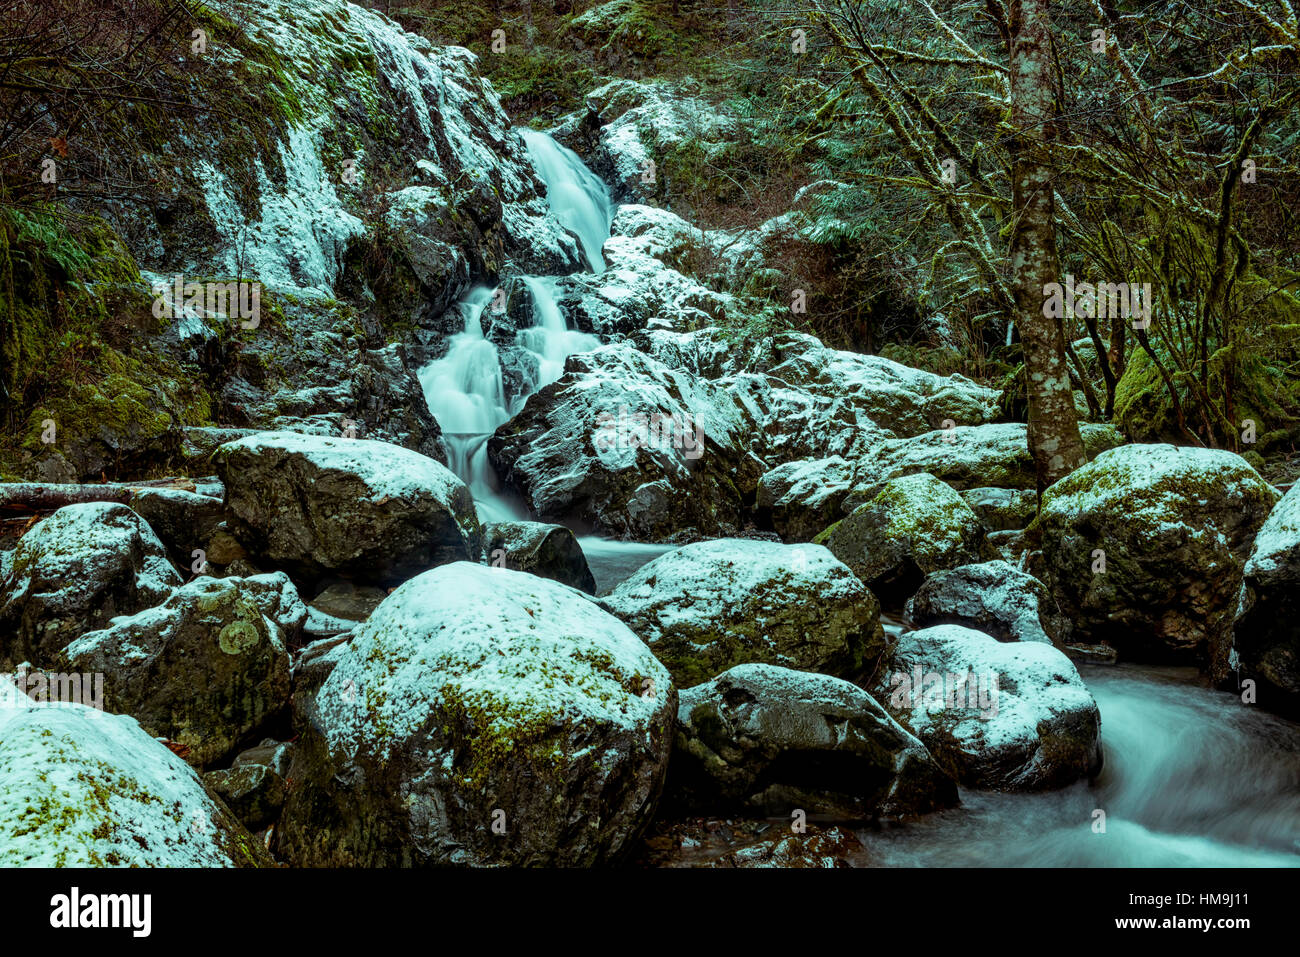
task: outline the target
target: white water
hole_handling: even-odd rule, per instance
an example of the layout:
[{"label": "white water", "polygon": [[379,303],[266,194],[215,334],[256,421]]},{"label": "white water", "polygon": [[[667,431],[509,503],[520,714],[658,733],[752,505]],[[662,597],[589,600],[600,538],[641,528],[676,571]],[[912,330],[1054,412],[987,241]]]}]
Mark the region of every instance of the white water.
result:
[{"label": "white water", "polygon": [[[567,356],[600,346],[598,337],[570,330],[557,302],[556,277],[522,276],[533,305],[533,326],[516,333],[516,345],[530,352],[538,363],[538,376],[519,395],[506,395],[498,347],[483,336],[482,317],[495,292],[485,286],[472,289],[457,305],[464,319],[464,330],[451,338],[447,354],[420,370],[419,377],[428,406],[443,431],[451,469],[470,486],[483,521],[497,521],[524,518],[522,508],[502,496],[487,457],[486,444],[492,433],[521,409],[530,394],[560,378]],[[547,187],[550,213],[576,235],[596,272],[605,269],[600,250],[609,233],[613,209],[607,188],[574,154],[543,133],[523,129],[522,133],[530,158]]]}]

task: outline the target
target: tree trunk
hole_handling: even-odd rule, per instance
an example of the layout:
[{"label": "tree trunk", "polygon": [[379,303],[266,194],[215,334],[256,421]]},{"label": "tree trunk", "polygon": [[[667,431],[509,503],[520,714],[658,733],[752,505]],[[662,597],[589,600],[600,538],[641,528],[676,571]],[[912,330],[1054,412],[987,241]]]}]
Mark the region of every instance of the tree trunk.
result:
[{"label": "tree trunk", "polygon": [[1013,203],[1017,224],[1010,241],[1009,257],[1012,265],[1017,320],[1024,354],[1029,448],[1035,464],[1039,493],[1086,462],[1079,430],[1065,352],[1063,319],[1044,315],[1045,286],[1061,281],[1055,235],[1055,208],[1052,172],[1046,153],[1053,136],[1054,94],[1052,84],[1049,0],[1011,0],[1010,92],[1013,133]]}]

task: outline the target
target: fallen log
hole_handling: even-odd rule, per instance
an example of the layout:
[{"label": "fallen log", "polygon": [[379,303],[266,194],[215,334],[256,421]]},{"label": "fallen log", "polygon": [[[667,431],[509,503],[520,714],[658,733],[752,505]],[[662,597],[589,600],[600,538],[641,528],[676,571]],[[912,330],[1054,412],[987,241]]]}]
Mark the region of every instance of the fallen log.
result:
[{"label": "fallen log", "polygon": [[101,502],[129,504],[137,491],[160,490],[181,490],[193,493],[195,489],[194,481],[187,479],[171,479],[159,481],[94,485],[47,483],[0,483],[0,511],[25,513],[53,511],[68,505]]}]

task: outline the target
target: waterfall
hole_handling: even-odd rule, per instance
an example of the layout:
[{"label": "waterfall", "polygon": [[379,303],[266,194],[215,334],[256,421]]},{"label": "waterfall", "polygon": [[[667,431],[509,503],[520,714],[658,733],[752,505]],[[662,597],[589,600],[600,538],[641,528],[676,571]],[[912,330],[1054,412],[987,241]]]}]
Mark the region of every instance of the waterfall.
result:
[{"label": "waterfall", "polygon": [[[456,306],[464,320],[464,330],[451,338],[446,355],[420,369],[419,378],[428,406],[443,432],[452,470],[469,485],[483,520],[498,521],[522,518],[521,510],[501,496],[487,457],[486,443],[496,429],[521,409],[530,394],[560,378],[567,356],[599,346],[599,337],[570,330],[558,304],[556,276],[521,276],[532,300],[532,327],[517,331],[515,344],[536,356],[539,374],[520,395],[506,396],[498,347],[484,336],[481,318],[495,291],[486,287],[475,287]],[[609,234],[613,211],[607,188],[574,154],[543,133],[522,130],[528,154],[547,188],[550,213],[577,236],[594,271],[604,271],[601,247]]]}]

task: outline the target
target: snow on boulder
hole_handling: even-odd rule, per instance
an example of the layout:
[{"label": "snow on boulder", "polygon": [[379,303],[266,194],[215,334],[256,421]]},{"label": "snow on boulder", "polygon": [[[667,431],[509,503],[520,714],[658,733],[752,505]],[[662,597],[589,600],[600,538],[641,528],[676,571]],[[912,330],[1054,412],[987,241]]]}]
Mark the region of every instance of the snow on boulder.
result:
[{"label": "snow on boulder", "polygon": [[227,524],[255,562],[277,567],[308,579],[335,572],[371,582],[396,583],[437,564],[479,557],[482,534],[469,490],[449,469],[432,459],[400,447],[377,441],[312,436],[284,432],[253,435],[221,446],[213,459],[226,487]]},{"label": "snow on boulder", "polygon": [[1100,711],[1069,658],[1044,642],[1001,642],[982,632],[956,625],[941,625],[903,634],[897,642],[890,668],[878,680],[874,695],[903,726],[922,741],[939,764],[963,786],[996,790],[1035,790],[1061,787],[1100,769]]},{"label": "snow on boulder", "polygon": [[0,867],[197,867],[274,866],[268,853],[203,786],[193,769],[147,733],[131,717],[110,715],[76,704],[25,707],[11,702],[0,702],[0,765],[6,770],[0,782]]},{"label": "snow on boulder", "polygon": [[172,740],[188,749],[187,760],[202,768],[232,754],[239,745],[286,708],[290,697],[290,658],[277,623],[265,615],[259,603],[278,603],[279,593],[245,579],[201,577],[177,589],[163,604],[132,616],[116,618],[106,629],[86,633],[68,645],[57,664],[64,671],[105,675],[105,706],[108,711],[133,715],[150,734]]},{"label": "snow on boulder", "polygon": [[491,566],[530,572],[594,595],[596,588],[595,581],[581,548],[572,531],[561,525],[532,522],[501,522],[485,526],[485,554]]},{"label": "snow on boulder", "polygon": [[131,614],[162,601],[182,579],[168,562],[165,547],[142,518],[125,505],[105,503],[67,505],[40,522],[21,538],[0,574],[0,664],[13,665],[26,660],[40,667],[48,663],[69,641],[88,630],[104,626],[114,616]]},{"label": "snow on boulder", "polygon": [[918,739],[901,727],[868,693],[842,679],[763,664],[738,665],[708,682],[683,691],[679,697],[677,742],[670,767],[666,798],[693,812],[712,814],[728,808],[788,818],[796,810],[850,820],[918,813],[957,804],[956,788]]},{"label": "snow on boulder", "polygon": [[819,533],[841,517],[840,508],[854,485],[855,466],[839,456],[824,459],[795,461],[783,464],[764,474],[759,481],[756,498],[756,513],[763,527],[771,527],[787,542],[809,542]]},{"label": "snow on boulder", "polygon": [[644,640],[682,688],[699,684],[738,664],[757,662],[854,678],[868,672],[885,648],[877,600],[850,571],[824,547],[737,539],[722,539],[683,546],[644,565],[600,601]]},{"label": "snow on boulder", "polygon": [[1203,660],[1212,649],[1227,645],[1246,558],[1278,495],[1243,458],[1226,451],[1165,445],[1128,445],[1105,452],[1045,491],[1039,516],[1030,531],[1040,536],[1047,580],[1063,613],[1073,621],[1076,643],[1112,645],[1123,656],[1153,660]]},{"label": "snow on boulder", "polygon": [[1293,486],[1272,510],[1256,538],[1245,568],[1231,647],[1226,654],[1216,655],[1217,677],[1222,681],[1232,671],[1239,671],[1238,677],[1253,678],[1266,684],[1257,693],[1260,704],[1275,710],[1296,710],[1300,700],[1300,486]]},{"label": "snow on boulder", "polygon": [[[1034,489],[1036,484],[1035,466],[1029,451],[1026,425],[1012,423],[969,425],[954,424],[907,438],[882,442],[861,468],[884,479],[922,472],[931,473],[959,491],[988,486],[1019,489]],[[1080,429],[1087,455],[1091,458],[1122,443],[1124,438],[1113,426],[1083,423]]]},{"label": "snow on boulder", "polygon": [[457,562],[426,572],[400,586],[355,633],[350,642],[329,650],[328,673],[314,694],[302,699],[297,724],[301,736],[290,773],[293,779],[279,833],[281,850],[292,863],[309,866],[593,866],[617,860],[634,845],[654,809],[667,767],[678,697],[668,672],[629,629],[576,590],[531,574]]},{"label": "snow on boulder", "polygon": [[907,606],[908,618],[918,627],[942,624],[959,624],[983,631],[1000,641],[1035,641],[1061,646],[1068,634],[1068,622],[1060,613],[1050,592],[1042,582],[1005,561],[998,560],[934,572],[928,576]]},{"label": "snow on boulder", "polygon": [[819,534],[813,541],[826,546],[886,603],[900,606],[917,590],[925,576],[935,571],[975,563],[995,557],[977,516],[957,493],[933,475],[922,473],[894,479],[863,494],[867,500],[843,519]]}]

